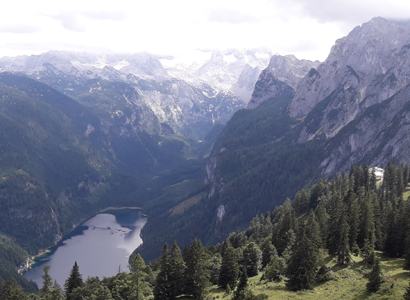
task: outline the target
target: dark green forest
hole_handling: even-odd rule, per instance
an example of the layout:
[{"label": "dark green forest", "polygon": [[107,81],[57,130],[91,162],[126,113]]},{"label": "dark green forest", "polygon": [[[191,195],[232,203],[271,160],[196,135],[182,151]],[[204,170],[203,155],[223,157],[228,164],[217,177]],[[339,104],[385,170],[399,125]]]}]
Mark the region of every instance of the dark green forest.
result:
[{"label": "dark green forest", "polygon": [[[4,72],[0,74],[0,172],[0,278],[6,279],[11,275],[15,276],[19,283],[28,286],[28,282],[22,277],[17,275],[17,267],[25,266],[27,257],[35,255],[41,250],[51,246],[76,225],[86,218],[107,207],[120,207],[124,206],[141,207],[159,191],[149,189],[151,176],[173,168],[185,160],[185,148],[190,148],[189,143],[171,132],[167,135],[160,133],[134,132],[129,128],[133,135],[119,136],[121,120],[106,122],[107,112],[102,105],[99,110],[91,106],[87,106],[43,84],[24,76]],[[127,92],[126,87],[106,83],[105,88],[101,93],[107,98],[114,96],[113,86]],[[118,102],[113,109],[120,107],[125,110],[126,103]]]},{"label": "dark green forest", "polygon": [[385,278],[380,266],[380,259],[392,259],[403,260],[405,269],[410,269],[410,225],[407,218],[410,213],[410,202],[402,197],[410,181],[410,170],[408,166],[389,163],[385,169],[383,181],[377,179],[367,165],[351,167],[350,174],[339,175],[331,181],[319,180],[312,188],[300,190],[292,200],[288,199],[273,210],[254,217],[249,226],[243,231],[232,232],[222,243],[204,247],[200,240],[194,239],[181,251],[176,242],[170,247],[165,243],[160,258],[146,264],[139,254],[133,255],[130,261],[130,273],[121,272],[112,277],[99,279],[94,277],[83,280],[80,273],[81,266],[74,265],[64,288],[53,282],[48,273],[48,268],[44,268],[44,284],[37,295],[25,293],[13,278],[3,280],[0,286],[0,299],[176,299],[182,297],[186,299],[213,299],[211,287],[218,287],[224,291],[226,297],[234,299],[268,299],[267,295],[256,292],[255,283],[249,284],[253,277],[259,277],[258,285],[265,285],[270,282],[284,282],[286,289],[292,292],[320,289],[322,285],[335,280],[337,270],[353,267],[359,268],[360,274],[367,281],[365,295],[377,295],[378,290],[386,284],[400,295],[409,294],[410,288],[400,289]]}]

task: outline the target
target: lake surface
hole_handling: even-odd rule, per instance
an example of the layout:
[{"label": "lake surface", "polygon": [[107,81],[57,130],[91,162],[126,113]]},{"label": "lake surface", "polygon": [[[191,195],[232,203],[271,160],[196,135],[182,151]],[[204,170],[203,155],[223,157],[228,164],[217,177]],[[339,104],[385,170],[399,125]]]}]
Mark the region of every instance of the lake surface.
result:
[{"label": "lake surface", "polygon": [[87,220],[66,236],[55,246],[51,248],[49,253],[35,259],[35,264],[31,270],[27,271],[24,275],[28,280],[34,280],[40,289],[43,284],[43,280],[40,276],[44,274],[42,269],[44,265],[50,265],[50,269],[49,273],[54,281],[55,280],[64,288],[65,279],[67,279],[75,261],[77,261],[83,280],[86,280],[88,276],[109,277],[117,274],[119,270],[128,272],[128,260],[129,256],[142,242],[140,236],[140,230],[147,221],[141,217],[139,210],[126,210],[108,211],[97,215]]}]

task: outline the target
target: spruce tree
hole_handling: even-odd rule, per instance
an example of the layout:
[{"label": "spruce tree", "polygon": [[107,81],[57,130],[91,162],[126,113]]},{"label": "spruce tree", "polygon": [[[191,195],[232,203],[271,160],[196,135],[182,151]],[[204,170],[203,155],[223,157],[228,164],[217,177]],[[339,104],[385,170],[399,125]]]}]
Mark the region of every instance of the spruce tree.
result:
[{"label": "spruce tree", "polygon": [[168,265],[169,257],[169,251],[167,243],[164,243],[162,254],[159,260],[159,271],[156,277],[156,280],[154,290],[154,299],[157,300],[165,300],[169,299],[168,296],[168,289],[167,285],[169,264]]},{"label": "spruce tree", "polygon": [[240,274],[239,281],[237,288],[235,291],[233,299],[234,300],[244,299],[244,292],[248,285],[248,279],[247,272],[245,268],[241,268]]},{"label": "spruce tree", "polygon": [[375,237],[375,232],[374,209],[374,205],[369,195],[366,195],[362,202],[360,209],[360,219],[359,226],[358,243],[361,248],[366,247],[366,248],[362,255],[366,257],[373,251],[375,243],[376,238]]},{"label": "spruce tree", "polygon": [[349,233],[350,227],[348,223],[348,217],[344,214],[343,214],[340,219],[340,237],[337,254],[337,259],[339,264],[346,264],[350,262],[350,258],[349,237]]},{"label": "spruce tree", "polygon": [[210,273],[207,267],[207,256],[202,245],[201,241],[195,239],[192,244],[188,249],[187,253],[185,257],[185,261],[186,267],[184,276],[185,278],[185,287],[184,291],[186,295],[187,294],[192,296],[197,299],[200,299],[202,295],[209,283]]},{"label": "spruce tree", "polygon": [[406,249],[404,254],[405,264],[404,268],[408,270],[410,270],[410,230],[409,228],[406,234],[405,243]]},{"label": "spruce tree", "polygon": [[239,266],[237,260],[238,260],[237,255],[233,247],[230,246],[225,249],[224,257],[223,255],[222,260],[219,277],[219,286],[225,289],[228,284],[232,291],[235,287],[237,282],[239,271]]},{"label": "spruce tree", "polygon": [[58,284],[56,280],[55,280],[52,287],[51,297],[49,297],[53,300],[64,300],[66,299],[63,291],[60,285]]},{"label": "spruce tree", "polygon": [[357,242],[358,235],[359,229],[359,225],[360,221],[359,216],[359,206],[356,198],[353,198],[351,202],[348,209],[350,230],[349,233],[349,246],[353,253],[358,254],[359,252],[359,248]]},{"label": "spruce tree", "polygon": [[163,252],[160,262],[160,270],[157,276],[156,284],[154,290],[154,298],[160,300],[170,299],[174,299],[183,293],[184,275],[185,267],[183,259],[181,253],[182,252],[175,241],[172,247],[169,251],[167,244],[164,245]]},{"label": "spruce tree", "polygon": [[372,270],[369,275],[368,282],[366,285],[368,291],[373,292],[377,291],[379,289],[382,282],[382,279],[380,265],[380,261],[377,257],[374,262]]},{"label": "spruce tree", "polygon": [[79,268],[76,261],[75,262],[68,278],[65,283],[64,287],[65,287],[66,298],[69,300],[71,299],[71,294],[75,288],[83,286],[84,282],[83,284],[82,276],[79,271]]},{"label": "spruce tree", "polygon": [[311,289],[315,281],[316,273],[316,267],[318,252],[317,254],[317,249],[312,241],[307,237],[305,227],[301,225],[298,231],[296,243],[294,245],[292,250],[292,254],[287,267],[286,274],[288,278],[286,282],[286,287],[291,290]]},{"label": "spruce tree", "polygon": [[5,281],[0,281],[0,299],[3,300],[27,300],[28,298],[26,294],[24,292],[21,286],[19,285],[14,277],[11,277]]},{"label": "spruce tree", "polygon": [[395,198],[392,204],[392,210],[388,213],[387,218],[387,233],[384,248],[385,253],[390,257],[395,257],[399,256],[400,246],[399,248],[400,243],[403,239],[401,235],[399,234],[401,230],[400,226],[399,217],[400,210],[399,210],[397,201]]},{"label": "spruce tree", "polygon": [[272,239],[271,235],[269,235],[262,243],[260,247],[260,248],[262,252],[262,257],[261,261],[262,269],[264,269],[268,264],[273,256],[273,255],[277,254],[276,248],[273,245],[271,241]]},{"label": "spruce tree", "polygon": [[410,300],[410,282],[408,287],[407,287],[403,296],[403,300]]},{"label": "spruce tree", "polygon": [[263,279],[274,282],[278,282],[282,281],[282,277],[284,276],[286,269],[286,264],[284,259],[280,257],[276,254],[275,253],[268,265],[266,266],[264,276],[263,274]]},{"label": "spruce tree", "polygon": [[179,247],[175,241],[169,253],[169,268],[168,281],[168,285],[170,289],[170,298],[172,299],[182,294],[184,286],[184,280],[185,264],[182,257],[181,251]]},{"label": "spruce tree", "polygon": [[131,257],[129,269],[130,269],[130,276],[132,283],[132,289],[133,299],[139,300],[143,299],[147,296],[149,296],[152,292],[151,288],[148,283],[148,275],[146,271],[147,267],[144,261],[139,253]]},{"label": "spruce tree", "polygon": [[323,201],[321,201],[320,205],[316,208],[315,213],[319,227],[321,239],[324,244],[326,241],[327,233],[327,229],[329,217],[328,212],[327,214],[326,209],[324,206]]},{"label": "spruce tree", "polygon": [[43,297],[51,293],[53,284],[51,276],[49,274],[50,266],[48,265],[44,265],[43,268],[44,275],[40,276],[43,278],[43,285],[39,292],[40,292],[40,296]]},{"label": "spruce tree", "polygon": [[208,268],[210,275],[210,281],[213,285],[217,285],[219,282],[219,276],[222,259],[221,255],[218,253],[217,253],[211,257],[208,262]]},{"label": "spruce tree", "polygon": [[289,198],[287,198],[284,204],[280,208],[278,213],[276,217],[278,220],[277,224],[275,224],[272,237],[272,243],[276,248],[279,254],[282,255],[283,251],[288,247],[290,242],[289,237],[290,237],[289,232],[294,232],[296,225],[296,216],[295,211],[292,206]]},{"label": "spruce tree", "polygon": [[310,239],[313,245],[316,249],[318,251],[319,249],[323,247],[323,242],[321,237],[321,233],[317,219],[315,214],[312,209],[306,222],[306,228],[305,228],[308,239]]},{"label": "spruce tree", "polygon": [[341,237],[340,223],[341,217],[345,214],[345,210],[343,202],[339,193],[336,193],[332,198],[329,213],[328,228],[327,243],[327,247],[331,255],[335,255],[338,251],[340,243]]},{"label": "spruce tree", "polygon": [[260,251],[258,246],[253,242],[252,242],[247,245],[243,251],[243,255],[242,264],[243,265],[248,277],[252,277],[258,275],[259,266],[260,266],[261,251]]}]

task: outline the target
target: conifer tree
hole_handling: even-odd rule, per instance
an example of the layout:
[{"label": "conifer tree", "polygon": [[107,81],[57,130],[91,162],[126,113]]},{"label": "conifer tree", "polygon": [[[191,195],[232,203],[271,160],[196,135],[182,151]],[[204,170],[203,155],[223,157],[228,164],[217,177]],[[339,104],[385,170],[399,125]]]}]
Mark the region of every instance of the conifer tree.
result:
[{"label": "conifer tree", "polygon": [[208,267],[210,275],[210,282],[215,285],[219,283],[219,276],[222,259],[221,255],[218,253],[217,253],[211,257],[208,262]]},{"label": "conifer tree", "polygon": [[252,277],[258,275],[259,266],[260,266],[261,251],[260,251],[258,246],[253,242],[252,242],[247,245],[243,251],[243,255],[242,264],[243,265],[248,277]]},{"label": "conifer tree", "polygon": [[360,209],[360,213],[361,217],[360,218],[358,239],[358,243],[360,247],[366,247],[364,250],[363,256],[366,257],[374,250],[375,240],[376,240],[375,235],[374,208],[374,204],[373,204],[369,195],[366,195],[362,202],[361,208]]},{"label": "conifer tree", "polygon": [[327,242],[327,246],[330,254],[335,255],[338,251],[340,243],[341,237],[341,232],[340,228],[341,222],[340,223],[341,217],[345,214],[345,210],[343,202],[339,193],[338,193],[333,196],[329,212],[328,229]]},{"label": "conifer tree", "polygon": [[167,243],[165,243],[163,247],[163,249],[162,254],[160,258],[160,262],[159,271],[157,275],[154,290],[154,299],[157,300],[164,300],[169,299],[168,296],[169,292],[168,291],[167,283],[168,279],[169,259],[169,251]]},{"label": "conifer tree", "polygon": [[168,275],[168,284],[170,288],[171,292],[171,299],[182,294],[183,292],[184,276],[185,268],[185,264],[182,257],[181,251],[176,242],[174,242],[169,254],[169,263],[170,271]]},{"label": "conifer tree", "polygon": [[277,216],[278,220],[274,227],[272,239],[272,243],[276,248],[280,256],[284,250],[289,246],[289,236],[290,238],[289,231],[295,231],[296,223],[296,218],[295,211],[292,206],[289,198],[287,198],[284,204],[281,206]]},{"label": "conifer tree", "polygon": [[306,222],[306,229],[305,227],[307,237],[309,238],[316,250],[317,251],[324,246],[322,241],[321,234],[318,222],[315,214],[313,210],[311,210],[308,218]]},{"label": "conifer tree", "polygon": [[[77,287],[73,290],[71,294],[71,298],[74,300],[93,299],[98,299],[111,300],[113,299],[111,293],[107,287],[101,284],[101,282],[98,277],[88,277],[84,285]],[[130,298],[132,297],[127,297]]]},{"label": "conifer tree", "polygon": [[192,244],[189,248],[185,258],[185,262],[186,266],[184,277],[185,277],[185,294],[191,295],[198,300],[202,295],[209,283],[210,273],[207,267],[207,257],[203,247],[201,241],[195,239]]},{"label": "conifer tree", "polygon": [[245,298],[244,296],[244,292],[248,285],[248,278],[246,269],[242,268],[240,272],[239,282],[234,294],[233,300],[236,300]]},{"label": "conifer tree", "polygon": [[262,252],[262,257],[261,261],[262,269],[263,269],[267,266],[271,259],[273,255],[277,254],[276,248],[273,245],[271,241],[272,239],[271,235],[270,235],[266,238],[265,238],[260,247],[260,248]]},{"label": "conifer tree", "polygon": [[369,191],[371,191],[375,192],[377,187],[377,183],[376,176],[374,171],[373,170],[370,176],[369,183]]},{"label": "conifer tree", "polygon": [[407,287],[403,296],[403,300],[410,300],[410,282],[408,287]]},{"label": "conifer tree", "polygon": [[53,284],[50,298],[53,300],[64,300],[66,299],[63,291],[61,287],[57,282],[56,279]]},{"label": "conifer tree", "polygon": [[166,299],[173,299],[182,294],[183,290],[185,265],[181,253],[182,252],[175,241],[172,247],[169,251],[167,244],[164,245],[163,252],[160,262],[160,270],[157,276],[156,284],[154,290],[154,298],[159,300]]},{"label": "conifer tree", "polygon": [[410,231],[409,229],[406,235],[405,241],[406,249],[404,254],[405,264],[404,268],[408,270],[410,270]]},{"label": "conifer tree", "polygon": [[353,253],[358,254],[359,252],[359,248],[357,242],[358,235],[359,231],[359,225],[360,221],[359,217],[359,208],[358,203],[356,198],[354,198],[350,203],[349,208],[348,206],[349,224],[350,229],[349,232],[349,246]]},{"label": "conifer tree", "polygon": [[74,290],[76,288],[83,286],[84,282],[83,284],[82,276],[79,271],[79,268],[76,261],[75,262],[68,278],[65,283],[64,287],[65,287],[66,298],[69,300],[71,299],[71,294]]},{"label": "conifer tree", "polygon": [[372,270],[369,275],[368,282],[366,285],[368,291],[373,292],[377,291],[379,288],[382,282],[382,279],[380,265],[380,261],[377,257],[374,262]]},{"label": "conifer tree", "polygon": [[14,277],[11,277],[5,281],[0,281],[0,299],[3,300],[27,300],[28,298],[26,294],[24,292],[21,286],[19,285]]},{"label": "conifer tree", "polygon": [[227,285],[229,285],[231,290],[235,288],[237,282],[239,271],[239,266],[237,260],[237,255],[233,247],[229,245],[225,250],[224,256],[222,258],[222,262],[220,270],[219,279],[219,286],[225,289]]},{"label": "conifer tree", "polygon": [[314,209],[318,206],[320,197],[326,193],[327,185],[325,181],[326,180],[320,179],[317,184],[315,184],[311,190],[311,192],[309,202],[309,209]]},{"label": "conifer tree", "polygon": [[387,214],[387,232],[384,251],[390,257],[395,257],[399,256],[400,248],[399,246],[402,239],[401,235],[399,234],[401,230],[400,225],[399,218],[399,211],[398,204],[395,198],[392,203],[392,207],[391,211]]},{"label": "conifer tree", "polygon": [[306,234],[305,226],[300,226],[299,230],[298,230],[296,243],[294,245],[292,250],[292,254],[287,267],[286,274],[288,278],[286,282],[286,287],[291,290],[311,289],[315,280],[316,274],[317,250],[315,246],[309,239]]},{"label": "conifer tree", "polygon": [[329,217],[328,212],[327,214],[326,209],[321,201],[320,205],[316,208],[315,213],[319,227],[321,239],[324,244],[326,241],[327,233],[327,229]]},{"label": "conifer tree", "polygon": [[344,214],[343,214],[340,219],[340,239],[338,247],[337,255],[337,259],[339,264],[346,264],[350,262],[350,258],[349,237],[349,232],[350,228],[348,222],[348,217]]},{"label": "conifer tree", "polygon": [[267,266],[266,266],[264,275],[263,276],[264,279],[270,281],[276,282],[280,282],[285,274],[286,268],[286,264],[284,258],[280,257],[276,254],[274,254],[271,260]]},{"label": "conifer tree", "polygon": [[286,263],[288,263],[291,257],[294,245],[296,241],[296,234],[291,228],[288,232],[288,235],[287,239],[288,241],[287,246],[283,252],[281,257],[285,260]]},{"label": "conifer tree", "polygon": [[148,275],[146,271],[147,267],[142,257],[138,254],[132,256],[129,267],[130,271],[130,275],[132,283],[132,289],[133,299],[140,300],[152,294],[151,288],[148,282]]},{"label": "conifer tree", "polygon": [[39,292],[40,292],[40,296],[43,297],[51,293],[53,284],[51,276],[49,274],[50,267],[49,265],[45,265],[43,266],[43,270],[44,274],[41,276],[43,279],[43,285]]}]

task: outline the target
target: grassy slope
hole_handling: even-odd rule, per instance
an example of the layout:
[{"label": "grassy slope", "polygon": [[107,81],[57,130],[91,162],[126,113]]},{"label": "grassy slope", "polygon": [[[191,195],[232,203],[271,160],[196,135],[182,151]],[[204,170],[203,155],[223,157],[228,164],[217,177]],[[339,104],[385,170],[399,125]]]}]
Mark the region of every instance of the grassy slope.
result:
[{"label": "grassy slope", "polygon": [[[409,272],[403,269],[404,259],[397,259],[385,258],[381,259],[381,266],[383,277],[385,281],[376,293],[369,293],[366,288],[367,280],[363,275],[370,271],[361,263],[361,258],[353,257],[356,262],[354,265],[342,268],[338,267],[333,268],[335,275],[333,280],[318,284],[313,290],[305,290],[296,292],[290,291],[286,288],[284,281],[277,283],[260,281],[261,274],[255,277],[249,279],[248,284],[249,287],[255,295],[262,294],[267,295],[270,300],[292,299],[297,300],[339,299],[347,300],[351,299],[358,300],[389,299],[401,299],[406,289],[409,285]],[[209,287],[209,294],[215,299],[231,299],[224,290],[215,286]],[[335,266],[331,260],[326,266]],[[182,299],[190,300],[194,298],[184,297]]]}]

